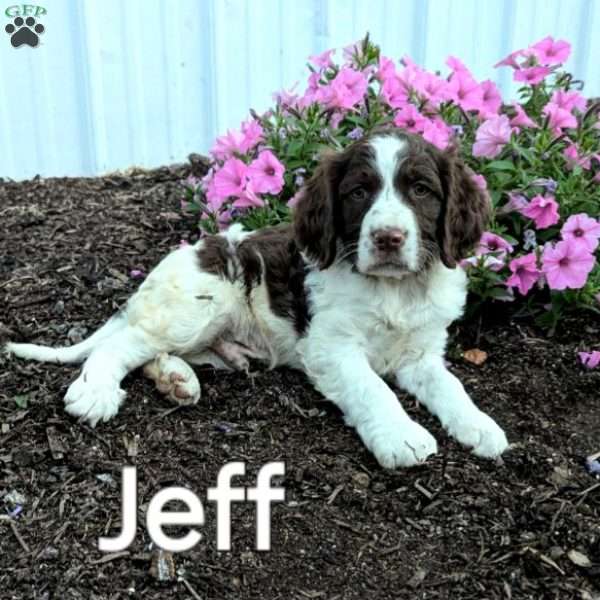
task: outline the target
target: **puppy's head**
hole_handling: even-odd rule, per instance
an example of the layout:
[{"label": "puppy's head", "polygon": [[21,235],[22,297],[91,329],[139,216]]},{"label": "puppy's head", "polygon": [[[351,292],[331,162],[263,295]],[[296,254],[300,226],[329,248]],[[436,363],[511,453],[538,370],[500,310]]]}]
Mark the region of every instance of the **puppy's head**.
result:
[{"label": "puppy's head", "polygon": [[371,276],[401,278],[411,273],[419,273],[438,259],[451,269],[463,258],[480,238],[489,215],[489,204],[486,196],[475,184],[469,171],[454,151],[442,152],[418,136],[396,131],[376,132],[354,143],[342,152],[325,155],[308,183],[296,208],[294,224],[298,246],[323,270],[335,262],[350,261],[360,273]]}]

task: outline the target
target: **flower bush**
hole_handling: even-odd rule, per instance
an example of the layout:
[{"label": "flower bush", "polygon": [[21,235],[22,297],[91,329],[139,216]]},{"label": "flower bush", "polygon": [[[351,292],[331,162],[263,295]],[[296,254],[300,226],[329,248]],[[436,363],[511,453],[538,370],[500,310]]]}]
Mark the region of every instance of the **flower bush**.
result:
[{"label": "flower bush", "polygon": [[396,127],[420,135],[439,148],[456,147],[474,172],[476,184],[488,191],[493,208],[492,223],[472,255],[461,264],[469,273],[472,297],[488,301],[522,301],[522,307],[547,326],[553,326],[566,309],[583,307],[598,311],[600,299],[600,271],[597,260],[600,231],[600,104],[582,95],[583,84],[561,68],[571,52],[569,43],[548,37],[501,60],[495,67],[511,68],[514,80],[521,83],[517,101],[505,101],[492,80],[479,81],[457,57],[447,58],[447,75],[426,71],[405,56],[397,65],[367,39],[344,49],[340,63],[334,61],[334,49],[309,58],[309,78],[304,91],[283,91],[274,95],[274,107],[260,116],[253,111],[238,131],[230,131],[217,139],[211,151],[212,167],[202,180],[189,179],[185,186],[185,209],[198,212],[202,231],[213,232],[239,220],[250,230],[290,219],[290,209],[301,197],[303,182],[311,174],[323,148],[342,148],[376,127]]}]

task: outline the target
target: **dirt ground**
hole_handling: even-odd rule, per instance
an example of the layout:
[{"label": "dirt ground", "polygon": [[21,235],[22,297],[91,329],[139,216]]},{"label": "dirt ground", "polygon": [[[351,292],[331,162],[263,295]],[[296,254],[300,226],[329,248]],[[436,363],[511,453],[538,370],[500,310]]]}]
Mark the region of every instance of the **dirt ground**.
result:
[{"label": "dirt ground", "polygon": [[[198,370],[204,393],[198,406],[174,409],[138,372],[126,378],[127,400],[117,418],[92,430],[63,412],[62,397],[77,368],[0,359],[0,598],[45,600],[143,598],[299,600],[314,599],[600,599],[600,480],[585,470],[585,457],[600,450],[600,370],[586,371],[578,363],[576,351],[599,346],[600,319],[587,315],[567,321],[550,339],[526,322],[506,324],[487,313],[481,327],[456,325],[449,354],[452,368],[478,403],[505,427],[513,448],[497,463],[478,459],[447,437],[437,422],[410,398],[397,392],[409,412],[438,438],[440,452],[420,468],[383,472],[334,408],[313,391],[302,374],[284,369],[247,376]],[[0,182],[0,323],[5,337],[51,344],[73,342],[95,329],[124,302],[139,283],[130,271],[148,271],[161,256],[193,232],[192,221],[180,218],[178,181],[188,172],[186,166],[93,179],[39,179],[22,183]],[[191,551],[174,557],[175,578],[161,583],[150,572],[153,553],[143,519],[150,497],[165,486],[180,485],[193,489],[203,501],[221,466],[232,460],[245,460],[249,473],[239,481],[253,486],[257,470],[268,461],[285,460],[286,502],[273,505],[271,552],[256,552],[253,504],[233,505],[232,552],[217,553],[213,503],[204,502],[207,516],[202,541]],[[120,468],[136,464],[139,480],[138,536],[128,551],[108,556],[96,549],[99,536],[120,531]],[[460,351],[476,347],[488,352],[490,358],[480,367],[463,360]]]}]

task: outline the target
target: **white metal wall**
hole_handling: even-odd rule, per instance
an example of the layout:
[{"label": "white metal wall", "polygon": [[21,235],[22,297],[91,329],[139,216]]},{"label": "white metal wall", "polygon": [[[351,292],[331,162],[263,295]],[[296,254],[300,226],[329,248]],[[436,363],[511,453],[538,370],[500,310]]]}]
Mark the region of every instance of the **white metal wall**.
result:
[{"label": "white metal wall", "polygon": [[251,107],[266,109],[274,91],[306,80],[305,61],[310,54],[354,42],[368,31],[386,55],[396,58],[406,54],[429,69],[443,69],[447,54],[459,55],[479,78],[493,77],[505,92],[513,90],[510,69],[492,70],[492,65],[509,52],[550,34],[571,41],[575,50],[569,64],[576,76],[586,81],[588,94],[600,95],[600,0],[122,0],[39,0],[48,12],[41,20],[47,29],[38,48],[13,48],[3,28],[9,20],[0,6],[0,176],[18,179],[37,175],[92,175],[129,166],[153,166],[183,160],[189,152],[206,152],[217,134],[237,125]]}]

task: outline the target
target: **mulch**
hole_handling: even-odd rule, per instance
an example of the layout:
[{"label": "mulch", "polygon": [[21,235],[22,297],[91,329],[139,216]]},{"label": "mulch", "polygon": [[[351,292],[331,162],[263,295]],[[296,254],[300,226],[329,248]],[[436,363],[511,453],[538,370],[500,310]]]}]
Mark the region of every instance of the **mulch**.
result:
[{"label": "mulch", "polygon": [[[286,369],[229,375],[199,368],[204,393],[198,406],[174,408],[137,372],[123,383],[129,397],[117,418],[92,430],[64,413],[61,399],[78,368],[0,358],[0,598],[42,600],[144,598],[299,600],[314,599],[585,599],[600,598],[600,479],[585,470],[585,457],[600,450],[600,370],[586,370],[578,363],[576,351],[599,346],[600,318],[585,313],[565,321],[550,338],[525,320],[509,322],[489,309],[480,323],[455,325],[449,351],[450,365],[477,402],[504,427],[514,447],[498,462],[480,460],[446,436],[435,419],[402,392],[397,392],[410,414],[437,436],[440,452],[421,467],[393,472],[381,470],[336,409],[311,388],[303,374]],[[0,181],[0,327],[5,337],[51,344],[73,343],[92,331],[122,305],[139,283],[131,270],[147,272],[168,250],[197,234],[192,220],[179,212],[180,180],[190,172],[186,165],[89,179],[39,179],[23,182]],[[205,499],[222,465],[234,460],[246,461],[248,473],[239,483],[253,486],[258,468],[272,460],[286,461],[286,502],[273,505],[271,552],[255,550],[255,516],[252,504],[234,504],[231,552],[216,552],[216,511]],[[174,571],[162,582],[151,567],[156,555],[145,528],[144,514],[151,496],[171,484],[189,487],[202,498],[207,514],[201,542],[191,551],[174,556]],[[98,537],[119,532],[121,467],[137,465],[139,493],[137,536],[128,551],[103,555],[97,548]],[[481,367],[464,360],[461,352],[476,347],[489,353]]]}]

